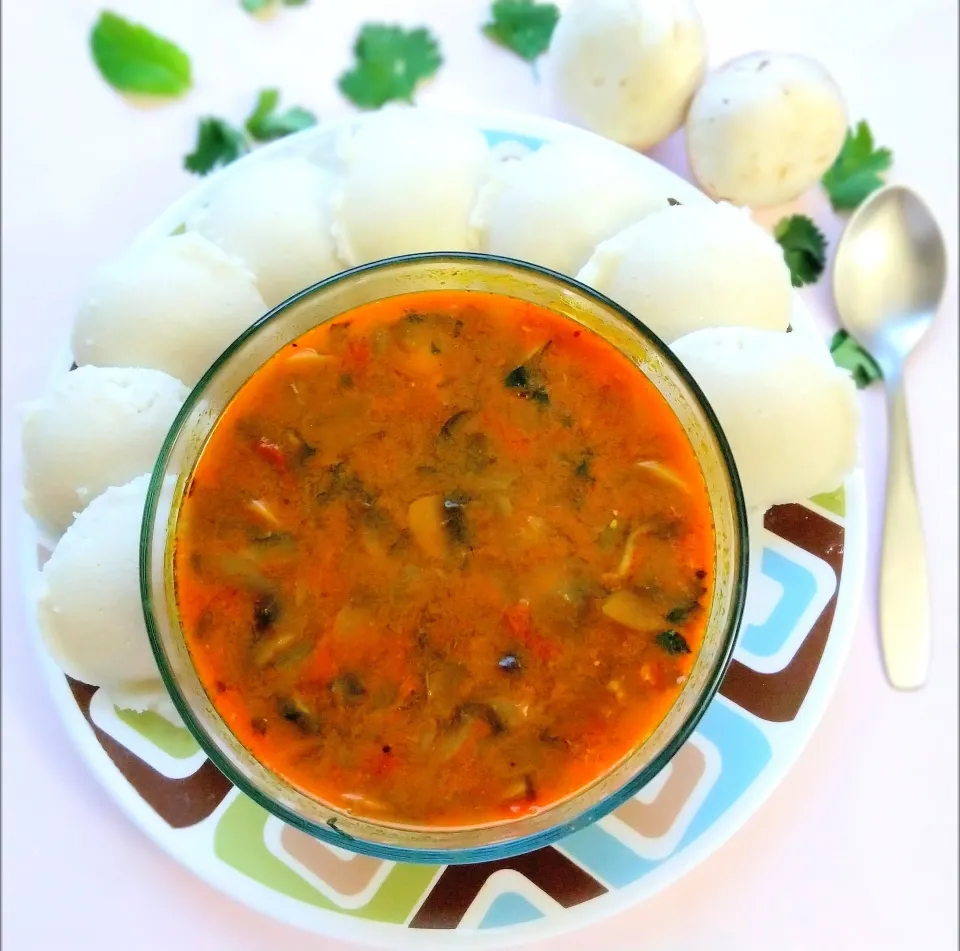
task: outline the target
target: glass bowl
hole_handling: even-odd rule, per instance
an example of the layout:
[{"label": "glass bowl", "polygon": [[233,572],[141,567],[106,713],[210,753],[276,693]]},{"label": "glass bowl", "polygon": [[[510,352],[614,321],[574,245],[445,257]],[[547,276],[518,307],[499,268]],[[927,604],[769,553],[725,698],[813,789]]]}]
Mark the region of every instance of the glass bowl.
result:
[{"label": "glass bowl", "polygon": [[[741,619],[746,587],[748,550],[745,505],[732,456],[716,418],[695,381],[658,338],[618,305],[582,284],[554,272],[514,260],[478,254],[429,253],[396,257],[342,272],[295,295],[257,321],[223,353],[193,389],[166,438],[152,476],[143,519],[140,549],[140,586],[146,625],[163,680],[181,717],[209,758],[240,790],[281,820],[334,846],[391,860],[447,864],[495,860],[541,847],[591,823],[613,810],[658,774],[688,738],[716,693],[730,660]],[[360,305],[395,295],[439,288],[493,292],[542,305],[598,333],[630,359],[657,387],[681,422],[699,461],[711,503],[715,538],[715,583],[702,647],[680,695],[654,733],[606,773],[576,793],[532,815],[463,827],[418,827],[359,818],[303,793],[260,763],[231,732],[209,698],[194,667],[178,618],[172,571],[174,532],[182,496],[206,439],[223,409],[242,385],[275,352],[310,329]]]}]

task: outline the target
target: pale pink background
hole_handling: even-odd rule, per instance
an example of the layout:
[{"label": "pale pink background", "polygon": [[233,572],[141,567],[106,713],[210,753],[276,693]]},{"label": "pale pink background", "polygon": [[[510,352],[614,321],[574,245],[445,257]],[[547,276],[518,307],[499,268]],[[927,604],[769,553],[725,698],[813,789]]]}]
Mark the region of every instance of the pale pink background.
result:
[{"label": "pale pink background", "polygon": [[[360,22],[384,19],[431,25],[442,41],[446,64],[420,101],[552,113],[546,90],[520,61],[494,48],[478,32],[488,0],[315,0],[264,25],[243,14],[237,0],[114,0],[110,7],[176,39],[193,55],[197,88],[180,103],[137,112],[103,85],[87,55],[87,35],[102,0],[3,1],[3,830],[3,946],[10,951],[263,951],[284,948],[331,951],[347,946],[294,932],[223,897],[166,857],[115,808],[71,747],[47,700],[32,646],[26,643],[14,556],[18,487],[18,404],[36,393],[65,334],[84,278],[194,182],[180,167],[200,113],[244,117],[258,87],[278,85],[287,102],[310,106],[323,118],[345,111],[334,86]],[[558,951],[584,947],[654,951],[788,951],[845,949],[946,951],[957,946],[957,4],[945,0],[700,0],[714,65],[735,54],[763,47],[801,51],[821,58],[840,81],[854,118],[868,117],[879,139],[897,153],[893,179],[915,185],[932,205],[950,241],[951,285],[933,336],[916,355],[909,380],[917,469],[932,572],[935,667],[928,687],[916,694],[895,694],[884,682],[876,641],[874,557],[871,561],[854,647],[826,717],[791,775],[740,833],[693,873],[655,898],[588,931],[548,943]],[[883,442],[882,394],[872,391],[864,396],[871,549],[876,551]],[[828,316],[827,281],[812,298]],[[822,219],[824,200],[815,195],[806,204]],[[675,162],[675,142],[656,155]]]}]

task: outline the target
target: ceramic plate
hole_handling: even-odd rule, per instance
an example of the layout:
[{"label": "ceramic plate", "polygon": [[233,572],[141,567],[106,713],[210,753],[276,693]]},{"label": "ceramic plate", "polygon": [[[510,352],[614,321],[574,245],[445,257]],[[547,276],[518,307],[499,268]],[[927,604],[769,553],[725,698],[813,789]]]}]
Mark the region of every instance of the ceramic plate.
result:
[{"label": "ceramic plate", "polygon": [[[848,651],[862,579],[866,541],[863,475],[858,472],[835,494],[772,509],[750,558],[758,561],[738,646],[725,680],[694,734],[658,778],[607,818],[535,853],[493,863],[449,867],[399,864],[351,854],[323,844],[283,824],[237,791],[207,760],[187,730],[156,713],[118,709],[101,690],[67,679],[40,646],[44,675],[74,743],[125,812],[176,860],[224,893],[279,920],[313,932],[391,948],[501,948],[579,928],[643,900],[693,868],[734,833],[786,775],[818,723]],[[560,138],[587,138],[594,147],[621,148],[594,136],[550,120],[500,115],[473,117],[492,145],[523,150]],[[292,151],[331,162],[336,135],[354,119],[283,139],[243,160],[245,164]],[[138,240],[174,231],[214,185],[235,171],[236,165],[209,179],[166,212]],[[23,576],[29,602],[33,606],[40,568],[48,554],[26,514],[21,525]],[[709,200],[686,182],[645,157],[632,153],[638,174],[656,178],[672,196],[689,203]],[[795,333],[817,333],[798,301],[792,321]],[[30,634],[41,645],[35,623]]]}]

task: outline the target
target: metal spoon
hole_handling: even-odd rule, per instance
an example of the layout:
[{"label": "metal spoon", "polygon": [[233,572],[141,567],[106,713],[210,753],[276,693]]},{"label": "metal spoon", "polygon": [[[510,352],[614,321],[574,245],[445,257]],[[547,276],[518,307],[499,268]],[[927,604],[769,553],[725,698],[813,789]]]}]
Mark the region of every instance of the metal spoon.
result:
[{"label": "metal spoon", "polygon": [[833,272],[833,291],[841,321],[853,337],[871,352],[883,371],[888,403],[888,472],[879,589],[879,620],[884,661],[889,682],[897,689],[914,689],[923,685],[928,674],[931,640],[928,572],[911,458],[909,425],[903,375],[908,355],[931,325],[942,298],[946,279],[946,257],[942,235],[930,211],[914,192],[902,186],[886,186],[869,197],[852,216],[838,245]]}]

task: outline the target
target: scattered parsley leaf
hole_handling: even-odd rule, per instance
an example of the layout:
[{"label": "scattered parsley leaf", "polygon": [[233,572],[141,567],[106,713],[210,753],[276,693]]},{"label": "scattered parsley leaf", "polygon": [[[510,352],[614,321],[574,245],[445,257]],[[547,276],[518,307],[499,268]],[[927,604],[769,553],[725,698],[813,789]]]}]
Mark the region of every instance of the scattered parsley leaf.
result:
[{"label": "scattered parsley leaf", "polygon": [[90,37],[90,45],[93,58],[103,78],[120,92],[161,96],[177,96],[187,91],[192,84],[190,57],[174,43],[155,34],[144,26],[129,21],[111,12],[103,11],[95,24]]},{"label": "scattered parsley leaf", "polygon": [[247,119],[245,126],[248,134],[255,140],[261,142],[271,141],[302,130],[315,125],[317,121],[314,114],[300,107],[293,107],[281,113],[275,112],[280,98],[278,89],[265,89],[260,92],[253,111]]},{"label": "scattered parsley leaf", "polygon": [[774,236],[782,248],[785,261],[790,271],[792,286],[797,287],[817,282],[824,269],[826,258],[826,239],[810,218],[803,215],[794,215],[780,220],[774,229]]},{"label": "scattered parsley leaf", "polygon": [[833,164],[822,177],[822,183],[835,211],[854,209],[868,196],[884,184],[880,174],[892,165],[892,152],[886,148],[875,148],[873,135],[866,121],[861,120],[854,130],[848,130],[840,152]]},{"label": "scattered parsley leaf", "polygon": [[691,653],[690,648],[684,637],[676,631],[672,630],[668,630],[658,634],[655,639],[656,643],[664,650],[670,654]]},{"label": "scattered parsley leaf", "polygon": [[228,165],[250,150],[244,134],[223,120],[213,117],[203,117],[199,122],[197,142],[194,151],[185,157],[184,166],[188,171],[201,176],[206,175],[216,167]]},{"label": "scattered parsley leaf", "polygon": [[830,344],[830,351],[834,361],[837,366],[850,371],[858,389],[862,389],[883,378],[882,370],[870,353],[865,350],[846,330],[837,330]]},{"label": "scattered parsley leaf", "polygon": [[509,49],[528,62],[532,63],[547,50],[560,15],[559,9],[553,3],[539,3],[534,0],[495,0],[491,8],[491,21],[483,26],[483,33],[494,42]]},{"label": "scattered parsley leaf", "polygon": [[356,64],[341,76],[338,85],[343,94],[359,108],[378,108],[388,102],[396,100],[411,102],[418,82],[433,75],[442,63],[438,43],[425,28],[406,30],[401,27],[378,24],[367,24],[361,28],[353,48]]}]

